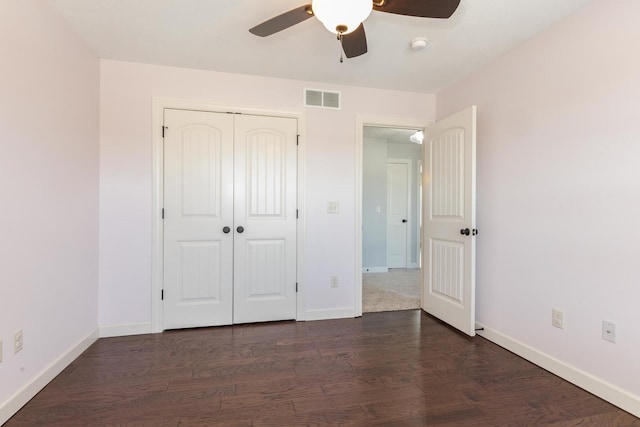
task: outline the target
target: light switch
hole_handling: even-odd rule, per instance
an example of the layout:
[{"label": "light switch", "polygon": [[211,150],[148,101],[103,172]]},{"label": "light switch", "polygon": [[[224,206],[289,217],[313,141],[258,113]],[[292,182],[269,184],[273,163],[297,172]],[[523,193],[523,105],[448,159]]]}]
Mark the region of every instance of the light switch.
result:
[{"label": "light switch", "polygon": [[381,213],[381,206],[377,206],[376,208],[376,212],[379,213]]},{"label": "light switch", "polygon": [[327,207],[327,213],[334,214],[338,214],[339,212],[339,203],[337,202],[328,202]]}]

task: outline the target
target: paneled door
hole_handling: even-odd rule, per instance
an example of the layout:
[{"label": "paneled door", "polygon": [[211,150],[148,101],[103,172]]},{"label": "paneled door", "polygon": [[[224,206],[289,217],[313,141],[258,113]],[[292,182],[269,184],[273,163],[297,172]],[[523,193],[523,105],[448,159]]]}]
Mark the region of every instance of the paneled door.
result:
[{"label": "paneled door", "polygon": [[234,323],[294,319],[296,312],[296,186],[297,177],[296,119],[237,115],[197,111],[165,109],[164,164],[164,269],[163,308],[165,329],[222,325]]},{"label": "paneled door", "polygon": [[423,306],[424,310],[471,336],[475,336],[475,241],[477,232],[475,215],[476,107],[473,106],[433,124],[427,128],[424,144],[425,204],[425,220],[424,235],[425,249]]},{"label": "paneled door", "polygon": [[234,200],[235,233],[234,246],[234,323],[242,323],[289,319],[296,319],[296,249],[297,139],[297,123],[296,119],[241,115],[236,117],[235,127]]},{"label": "paneled door", "polygon": [[163,295],[164,329],[232,324],[233,311],[233,233],[224,233],[225,227],[233,226],[233,156],[234,116],[225,114],[167,109],[165,113],[164,164],[164,284]]}]

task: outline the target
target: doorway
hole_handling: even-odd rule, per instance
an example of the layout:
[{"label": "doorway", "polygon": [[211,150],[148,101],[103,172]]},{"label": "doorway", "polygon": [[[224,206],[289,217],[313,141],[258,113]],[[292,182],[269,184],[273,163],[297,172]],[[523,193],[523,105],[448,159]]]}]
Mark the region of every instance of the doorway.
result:
[{"label": "doorway", "polygon": [[421,257],[421,235],[422,149],[419,128],[406,128],[371,126],[363,126],[362,185],[361,215],[362,223],[362,312],[368,312],[413,309],[421,308]]}]

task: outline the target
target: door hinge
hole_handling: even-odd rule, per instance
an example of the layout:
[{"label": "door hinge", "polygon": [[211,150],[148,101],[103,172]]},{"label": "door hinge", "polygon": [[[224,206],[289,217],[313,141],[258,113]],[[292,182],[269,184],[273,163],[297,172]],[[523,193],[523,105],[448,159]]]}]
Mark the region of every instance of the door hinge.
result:
[{"label": "door hinge", "polygon": [[296,219],[300,218],[299,217],[299,212],[297,208],[296,210]]},{"label": "door hinge", "polygon": [[299,146],[299,143],[300,135],[296,135],[296,145]]},{"label": "door hinge", "polygon": [[295,290],[297,294],[298,291],[298,283],[296,283],[296,285]]},{"label": "door hinge", "polygon": [[168,129],[168,127],[164,126],[162,126],[162,138],[166,137],[165,136],[165,129]]},{"label": "door hinge", "polygon": [[161,213],[161,217],[163,220],[165,216],[165,212],[164,208],[162,208]]},{"label": "door hinge", "polygon": [[161,300],[164,300],[164,289],[162,289],[161,292]]}]

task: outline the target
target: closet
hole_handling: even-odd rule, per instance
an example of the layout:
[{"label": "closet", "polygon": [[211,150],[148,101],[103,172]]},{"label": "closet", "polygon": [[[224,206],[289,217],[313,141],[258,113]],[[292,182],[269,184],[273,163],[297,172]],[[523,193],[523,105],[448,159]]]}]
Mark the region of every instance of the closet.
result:
[{"label": "closet", "polygon": [[163,234],[164,256],[163,297],[164,329],[184,328],[291,319],[296,319],[296,269],[297,119],[291,118],[170,109],[164,109],[164,162],[163,171],[164,205]]}]

